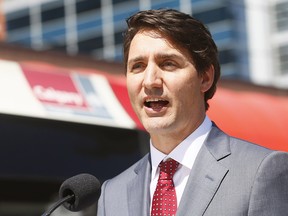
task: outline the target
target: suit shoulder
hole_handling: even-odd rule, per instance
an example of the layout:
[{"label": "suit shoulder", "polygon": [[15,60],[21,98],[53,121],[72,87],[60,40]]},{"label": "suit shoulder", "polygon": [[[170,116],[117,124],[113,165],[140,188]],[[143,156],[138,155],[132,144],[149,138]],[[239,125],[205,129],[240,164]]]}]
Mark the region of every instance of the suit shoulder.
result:
[{"label": "suit shoulder", "polygon": [[261,155],[270,154],[268,153],[273,151],[269,149],[242,139],[231,136],[223,131],[214,124],[213,124],[212,128],[206,140],[206,145],[210,151],[211,151],[218,156],[219,152],[227,154],[232,153],[230,154],[245,152],[251,154],[257,154]]},{"label": "suit shoulder", "polygon": [[273,152],[274,150],[267,148],[258,144],[254,143],[238,138],[230,136],[230,145],[232,150],[235,149],[237,149],[237,151],[241,150],[244,151],[254,153],[264,154],[265,155]]},{"label": "suit shoulder", "polygon": [[235,153],[240,158],[242,158],[242,163],[245,163],[245,161],[250,162],[252,161],[257,164],[257,160],[259,164],[265,161],[270,161],[271,159],[278,163],[288,163],[288,153],[267,148],[258,144],[253,143],[242,139],[227,135],[229,137],[231,152],[231,154],[235,156]]},{"label": "suit shoulder", "polygon": [[212,130],[214,135],[220,139],[222,141],[227,141],[230,145],[232,152],[234,151],[232,150],[242,151],[246,151],[246,152],[254,154],[254,153],[263,154],[265,155],[270,153],[275,150],[267,148],[256,143],[253,143],[249,141],[239,138],[229,135],[228,134],[224,132],[216,126],[214,126]]}]

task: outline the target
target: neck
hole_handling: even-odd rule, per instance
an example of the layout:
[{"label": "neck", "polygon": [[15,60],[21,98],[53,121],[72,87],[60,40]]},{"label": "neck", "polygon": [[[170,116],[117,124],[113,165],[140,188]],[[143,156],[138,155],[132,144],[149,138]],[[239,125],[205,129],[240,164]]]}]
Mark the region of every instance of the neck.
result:
[{"label": "neck", "polygon": [[163,136],[160,135],[156,136],[151,136],[151,140],[154,147],[163,153],[167,155],[182,142],[183,139],[177,139],[173,137],[169,136]]},{"label": "neck", "polygon": [[167,155],[172,151],[184,140],[200,126],[203,122],[205,118],[205,116],[202,117],[198,122],[192,125],[185,127],[186,130],[178,131],[177,133],[177,130],[172,130],[172,132],[150,134],[152,143],[154,147],[163,153]]}]

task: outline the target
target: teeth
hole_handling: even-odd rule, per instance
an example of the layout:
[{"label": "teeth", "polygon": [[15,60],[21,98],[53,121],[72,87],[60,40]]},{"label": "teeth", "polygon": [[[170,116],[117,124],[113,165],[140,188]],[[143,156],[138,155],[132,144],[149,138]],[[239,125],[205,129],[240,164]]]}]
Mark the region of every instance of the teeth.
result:
[{"label": "teeth", "polygon": [[144,106],[147,107],[148,107],[154,110],[155,111],[160,111],[162,108],[167,107],[167,106],[169,103],[170,102],[164,99],[158,98],[147,98],[144,103]]},{"label": "teeth", "polygon": [[151,98],[149,99],[148,99],[144,102],[153,102],[164,101],[164,100],[157,98]]}]

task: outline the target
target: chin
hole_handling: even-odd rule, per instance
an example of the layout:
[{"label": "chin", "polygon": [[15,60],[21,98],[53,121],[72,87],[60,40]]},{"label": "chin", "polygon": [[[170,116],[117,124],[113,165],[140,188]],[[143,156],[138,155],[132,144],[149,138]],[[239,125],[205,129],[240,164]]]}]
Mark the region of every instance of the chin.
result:
[{"label": "chin", "polygon": [[172,125],[166,122],[162,122],[158,120],[154,119],[156,120],[154,121],[145,122],[143,123],[144,127],[148,133],[153,134],[157,133],[160,134],[164,132],[166,133],[170,130],[172,129]]}]

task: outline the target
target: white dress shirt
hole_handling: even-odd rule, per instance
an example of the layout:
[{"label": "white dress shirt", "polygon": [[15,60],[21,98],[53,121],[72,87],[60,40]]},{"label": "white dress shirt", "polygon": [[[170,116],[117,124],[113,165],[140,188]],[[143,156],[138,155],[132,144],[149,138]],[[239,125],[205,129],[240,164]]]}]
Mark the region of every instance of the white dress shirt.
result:
[{"label": "white dress shirt", "polygon": [[210,119],[206,116],[204,120],[200,126],[184,140],[168,155],[164,154],[155,148],[150,140],[150,149],[152,165],[150,191],[151,204],[152,202],[153,195],[156,188],[160,170],[158,166],[162,160],[167,160],[168,158],[172,158],[180,163],[178,169],[174,175],[173,179],[176,191],[177,199],[177,205],[179,206],[180,201],[185,187],[191,170],[197,155],[211,129],[212,123]]}]

